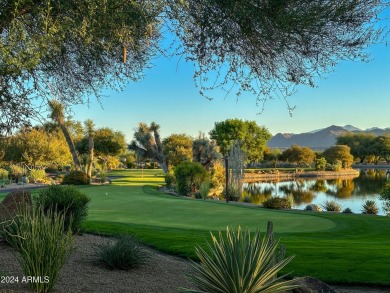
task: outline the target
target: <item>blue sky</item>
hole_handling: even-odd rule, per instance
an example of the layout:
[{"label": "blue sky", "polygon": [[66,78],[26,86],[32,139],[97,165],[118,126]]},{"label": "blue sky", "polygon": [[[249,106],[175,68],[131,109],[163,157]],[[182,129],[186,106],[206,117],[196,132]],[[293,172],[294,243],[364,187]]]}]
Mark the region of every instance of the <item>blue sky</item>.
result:
[{"label": "blue sky", "polygon": [[195,137],[201,131],[207,133],[213,128],[215,122],[222,121],[229,118],[239,118],[247,120],[255,120],[258,124],[266,127],[273,135],[279,132],[301,133],[334,125],[343,125],[350,124],[363,129],[374,127],[390,127],[390,41],[388,45],[383,44],[371,46],[368,51],[373,60],[368,63],[345,61],[335,67],[335,71],[329,74],[327,78],[317,81],[317,88],[300,87],[295,95],[289,98],[289,103],[296,106],[291,118],[283,100],[272,100],[267,103],[264,112],[258,114],[261,109],[257,107],[255,97],[244,93],[237,102],[235,94],[226,97],[224,91],[216,90],[210,93],[214,100],[209,101],[200,95],[192,79],[193,65],[183,59],[160,57],[154,60],[154,67],[145,71],[145,78],[139,82],[128,84],[123,92],[108,91],[104,92],[105,97],[102,101],[103,109],[93,98],[90,105],[79,105],[72,108],[74,112],[73,119],[83,121],[89,118],[93,120],[97,127],[107,126],[122,131],[131,141],[133,130],[139,122],[157,122],[161,127],[162,137],[175,133],[185,133]]}]

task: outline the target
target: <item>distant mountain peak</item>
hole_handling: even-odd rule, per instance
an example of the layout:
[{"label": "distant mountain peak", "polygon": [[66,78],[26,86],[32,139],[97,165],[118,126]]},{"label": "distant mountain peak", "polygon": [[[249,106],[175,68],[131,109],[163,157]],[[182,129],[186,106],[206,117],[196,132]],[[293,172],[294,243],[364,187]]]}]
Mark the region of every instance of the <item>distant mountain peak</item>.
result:
[{"label": "distant mountain peak", "polygon": [[352,125],[348,124],[348,125],[343,126],[344,129],[348,131],[362,131],[362,130]]},{"label": "distant mountain peak", "polygon": [[297,134],[287,133],[279,133],[271,138],[267,145],[272,148],[288,148],[295,144],[297,145],[310,147],[313,149],[326,149],[335,144],[337,137],[345,133],[352,132],[374,133],[376,135],[382,135],[387,132],[390,132],[390,128],[381,129],[377,127],[370,128],[365,130],[364,131],[352,125],[348,124],[349,125],[342,126],[332,125],[328,127],[322,129],[314,130],[309,132]]}]

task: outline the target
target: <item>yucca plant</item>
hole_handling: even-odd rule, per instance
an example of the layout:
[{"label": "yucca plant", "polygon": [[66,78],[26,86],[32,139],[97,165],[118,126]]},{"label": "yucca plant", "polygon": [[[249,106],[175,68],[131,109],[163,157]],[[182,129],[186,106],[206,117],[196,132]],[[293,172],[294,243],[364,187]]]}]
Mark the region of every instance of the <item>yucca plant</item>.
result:
[{"label": "yucca plant", "polygon": [[379,209],[375,201],[371,200],[367,200],[362,206],[362,213],[365,214],[371,214],[376,215],[379,211]]},{"label": "yucca plant", "polygon": [[195,251],[201,263],[191,263],[197,275],[189,275],[198,289],[181,289],[182,292],[201,293],[259,293],[257,292],[268,293],[282,292],[300,287],[295,284],[295,280],[283,281],[284,276],[277,276],[277,273],[289,263],[293,258],[293,256],[277,261],[276,254],[278,242],[273,240],[273,234],[268,234],[262,238],[259,231],[252,236],[249,230],[242,232],[240,226],[237,231],[227,229],[225,237],[220,231],[218,239],[211,232],[212,244],[208,243],[209,255],[205,250],[198,246]]},{"label": "yucca plant", "polygon": [[329,201],[326,201],[324,205],[321,206],[325,209],[325,210],[329,212],[329,211],[334,212],[341,212],[342,208],[342,206],[337,202],[333,200]]},{"label": "yucca plant", "polygon": [[35,282],[29,282],[29,286],[36,292],[40,293],[50,291],[53,287],[58,276],[60,270],[70,253],[73,242],[73,237],[70,229],[64,231],[65,219],[63,214],[50,210],[45,212],[40,208],[25,211],[24,213],[17,216],[5,226],[3,235],[6,239],[16,250],[18,254],[18,260],[22,267],[25,276],[30,276],[35,278]]}]

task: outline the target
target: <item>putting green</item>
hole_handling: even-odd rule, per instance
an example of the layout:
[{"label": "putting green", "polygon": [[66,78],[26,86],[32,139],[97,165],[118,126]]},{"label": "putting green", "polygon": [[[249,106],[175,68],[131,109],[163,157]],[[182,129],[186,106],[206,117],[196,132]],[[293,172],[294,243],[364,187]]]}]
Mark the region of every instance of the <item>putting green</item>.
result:
[{"label": "putting green", "polygon": [[331,220],[311,214],[299,214],[288,212],[262,209],[257,207],[240,205],[233,203],[227,204],[223,202],[197,200],[166,195],[158,191],[152,186],[114,186],[97,186],[84,188],[84,190],[91,198],[89,210],[88,221],[104,221],[120,223],[151,225],[156,227],[179,228],[210,231],[211,230],[223,230],[228,226],[234,226],[249,227],[254,230],[259,228],[264,232],[267,221],[273,221],[276,232],[292,233],[301,232],[310,232],[330,230],[335,228],[336,224]]}]

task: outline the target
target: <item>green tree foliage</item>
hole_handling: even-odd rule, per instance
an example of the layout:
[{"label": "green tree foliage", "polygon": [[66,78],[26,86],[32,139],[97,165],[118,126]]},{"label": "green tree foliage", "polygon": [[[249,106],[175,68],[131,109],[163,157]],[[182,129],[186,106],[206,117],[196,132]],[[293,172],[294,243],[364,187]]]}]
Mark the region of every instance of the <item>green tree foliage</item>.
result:
[{"label": "green tree foliage", "polygon": [[321,157],[322,158],[318,158],[314,159],[315,165],[315,169],[319,171],[324,171],[326,168],[327,162],[325,158]]},{"label": "green tree foliage", "polygon": [[348,133],[337,137],[336,141],[336,145],[345,145],[351,148],[350,152],[355,158],[359,158],[361,164],[363,163],[371,153],[369,152],[372,150],[371,146],[375,138],[375,134],[357,133]]},{"label": "green tree foliage", "polygon": [[297,164],[298,168],[299,167],[306,165],[311,165],[313,162],[315,158],[315,153],[308,147],[302,147],[297,145],[293,145],[288,149],[283,152],[280,158],[281,160]]},{"label": "green tree foliage", "polygon": [[166,161],[167,167],[175,167],[183,161],[188,160],[192,160],[193,154],[192,148],[193,142],[193,138],[185,134],[173,134],[162,140],[163,150],[163,154]]},{"label": "green tree foliage", "polygon": [[323,153],[323,157],[326,159],[328,163],[332,164],[336,164],[338,162],[336,161],[341,161],[343,169],[344,168],[348,168],[352,165],[353,161],[353,157],[350,153],[350,147],[343,145],[336,145],[326,149]]},{"label": "green tree foliage", "polygon": [[64,103],[81,103],[88,95],[99,95],[100,90],[107,87],[118,88],[123,82],[141,79],[143,69],[148,66],[148,60],[155,50],[159,34],[158,18],[161,14],[163,1],[143,0],[139,1],[123,0],[109,0],[61,1],[41,0],[35,1],[11,0],[1,2],[0,35],[0,117],[1,131],[6,131],[23,124],[40,109],[35,108],[35,99],[60,97]]},{"label": "green tree foliage", "polygon": [[[376,17],[387,1],[345,0],[332,1],[314,0],[292,1],[247,1],[229,0],[225,1],[209,0],[184,0],[182,1],[172,1],[170,16],[175,31],[183,43],[189,60],[199,63],[195,78],[202,88],[207,89],[220,86],[225,88],[229,83],[238,85],[237,94],[247,90],[255,95],[260,103],[270,96],[279,94],[283,97],[291,93],[290,88],[297,84],[314,86],[314,78],[332,69],[342,59],[365,59],[366,55],[362,49],[368,44],[376,40],[378,36],[377,29],[374,24]],[[217,71],[222,76],[218,79],[206,80],[207,73]],[[220,70],[222,66],[227,70]]]},{"label": "green tree foliage", "polygon": [[[159,49],[160,32],[168,27],[180,40],[180,53],[197,64],[194,77],[203,94],[205,90],[229,84],[238,85],[237,94],[248,90],[261,102],[273,95],[289,96],[291,88],[298,84],[314,86],[314,78],[330,70],[342,59],[366,59],[365,49],[367,45],[377,40],[380,35],[376,22],[378,15],[386,4],[387,0],[340,0],[268,1],[258,2],[231,0],[225,1],[207,0],[106,0],[62,1],[40,0],[35,1],[19,0],[9,0],[1,3],[0,36],[0,74],[1,78],[0,99],[0,130],[5,131],[21,125],[39,110],[34,107],[34,100],[53,96],[62,98],[64,103],[81,103],[91,94],[99,96],[99,91],[105,87],[119,88],[124,82],[141,79],[143,70],[150,65],[149,60]],[[216,70],[220,79],[208,81],[207,74]]]},{"label": "green tree foliage", "polygon": [[213,130],[210,131],[210,137],[216,140],[222,154],[227,155],[230,151],[230,149],[234,141],[239,141],[241,145],[242,150],[245,154],[248,162],[252,163],[261,160],[263,157],[267,142],[271,137],[271,135],[265,127],[258,126],[255,121],[246,121],[239,119],[228,119],[221,122],[216,122]]},{"label": "green tree foliage", "polygon": [[[114,131],[113,129],[106,127],[105,127],[94,130],[94,151],[95,155],[101,157],[105,157],[110,155],[112,156],[116,156],[126,151],[126,146],[125,137],[123,133],[119,131]],[[78,151],[83,154],[88,154],[90,145],[89,136],[85,136],[83,139],[78,142],[77,147]]]},{"label": "green tree foliage", "polygon": [[63,166],[72,162],[72,158],[64,137],[62,133],[59,129],[52,129],[50,132],[46,131],[44,127],[37,127],[33,128],[25,128],[13,135],[2,141],[0,148],[4,153],[3,161],[19,163],[25,163],[34,167],[37,166],[59,165]]},{"label": "green tree foliage", "polygon": [[200,164],[196,162],[184,161],[175,167],[174,171],[176,182],[177,189],[180,194],[187,195],[198,190],[201,184],[208,179],[208,174],[205,168]]},{"label": "green tree foliage", "polygon": [[390,162],[390,136],[389,134],[384,136],[379,136],[375,138],[374,139],[372,144],[370,148],[371,152],[371,154],[375,156],[374,163],[376,164],[382,159],[386,160],[387,164],[388,163]]},{"label": "green tree foliage", "polygon": [[271,149],[267,147],[266,148],[264,152],[264,161],[273,162],[273,166],[276,168],[278,161],[279,160],[281,155],[282,155],[282,151],[279,149]]},{"label": "green tree foliage", "polygon": [[129,144],[129,149],[134,150],[143,157],[151,159],[158,163],[165,173],[169,172],[164,158],[163,151],[163,147],[160,136],[159,130],[160,126],[154,122],[152,122],[149,127],[146,123],[141,122],[135,130],[134,134],[134,138],[130,145]]},{"label": "green tree foliage", "polygon": [[390,181],[388,181],[381,192],[381,196],[380,198],[382,201],[383,209],[385,213],[389,216],[390,216]]},{"label": "green tree foliage", "polygon": [[210,140],[203,135],[193,141],[192,149],[193,155],[193,160],[194,162],[198,162],[205,167],[208,168],[212,167],[220,158],[221,160],[221,156],[218,150],[218,146],[214,140]]}]

